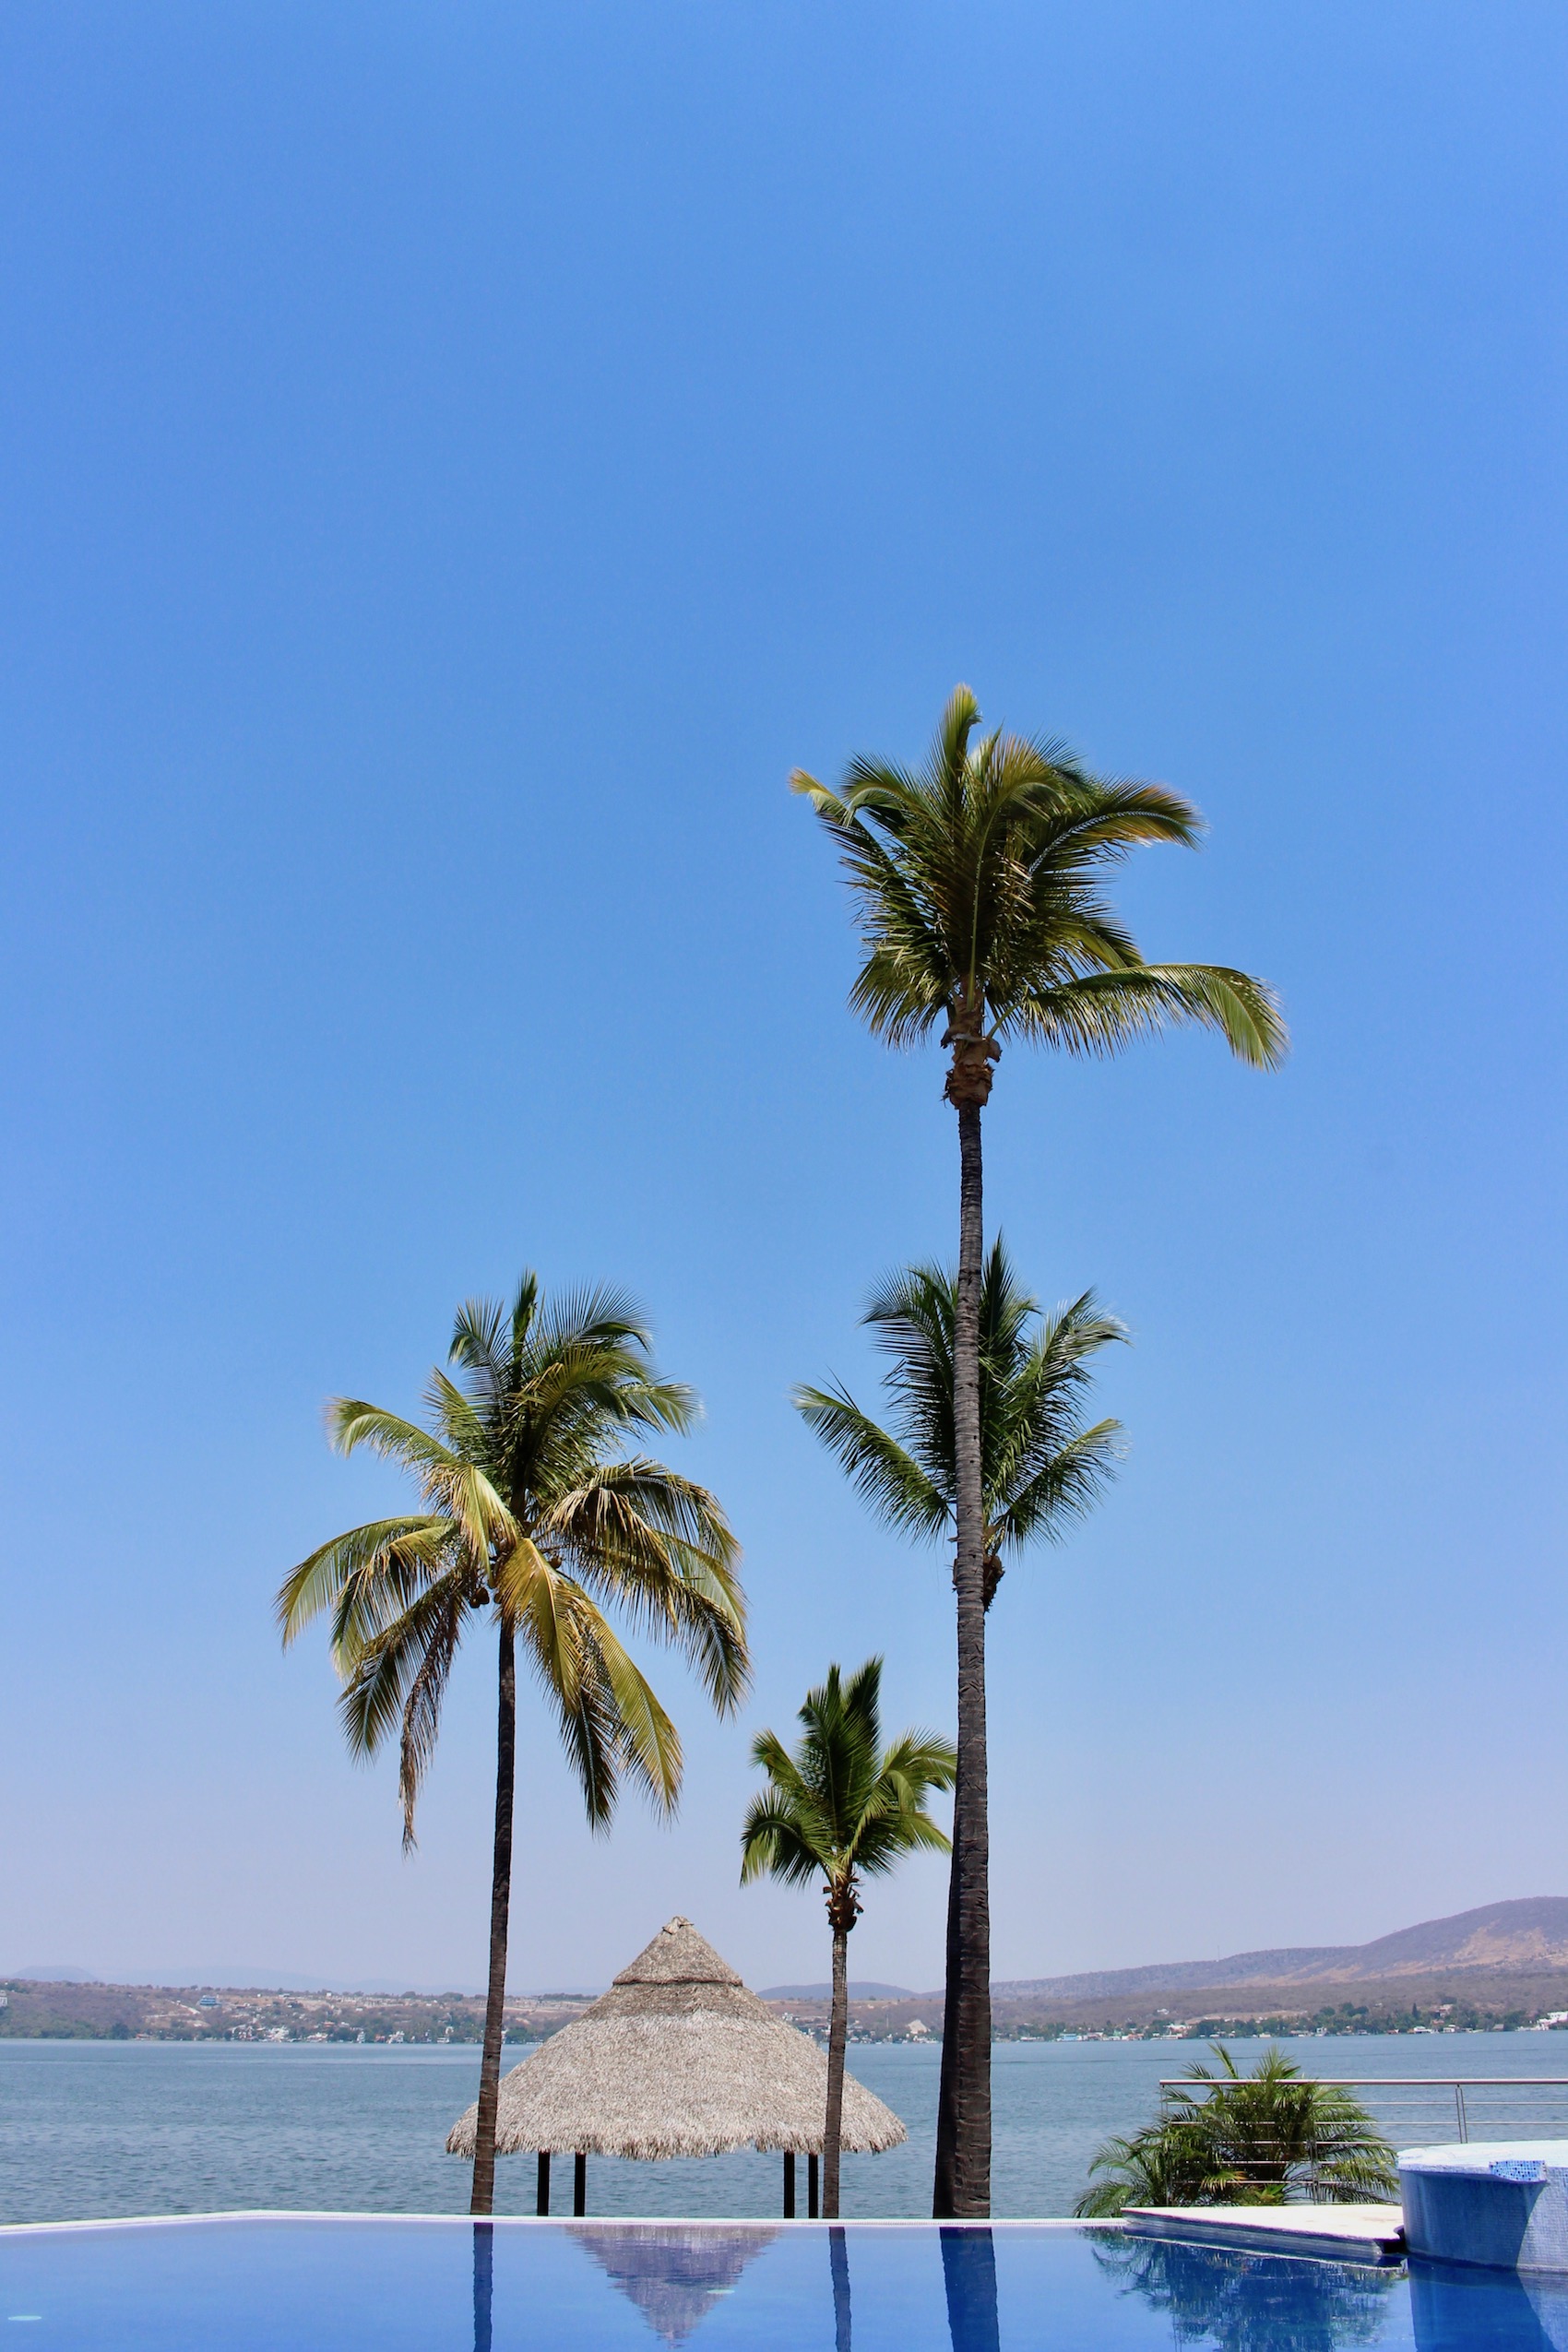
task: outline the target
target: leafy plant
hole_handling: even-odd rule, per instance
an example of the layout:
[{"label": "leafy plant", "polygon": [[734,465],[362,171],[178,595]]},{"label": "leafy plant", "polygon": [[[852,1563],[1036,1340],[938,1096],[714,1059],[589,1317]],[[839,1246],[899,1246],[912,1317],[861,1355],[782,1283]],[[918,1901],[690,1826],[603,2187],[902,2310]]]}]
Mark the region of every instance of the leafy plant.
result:
[{"label": "leafy plant", "polygon": [[1228,2049],[1215,2044],[1220,2073],[1195,2063],[1185,2073],[1194,2088],[1167,2087],[1157,2121],[1130,2138],[1112,2138],[1099,2151],[1091,2166],[1091,2184],[1074,2208],[1080,2218],[1115,2215],[1130,2205],[1249,2204],[1296,2202],[1343,2204],[1397,2200],[1396,2157],[1364,2107],[1348,2090],[1310,2078],[1277,2047],[1267,2049],[1251,2073],[1241,2074]]}]

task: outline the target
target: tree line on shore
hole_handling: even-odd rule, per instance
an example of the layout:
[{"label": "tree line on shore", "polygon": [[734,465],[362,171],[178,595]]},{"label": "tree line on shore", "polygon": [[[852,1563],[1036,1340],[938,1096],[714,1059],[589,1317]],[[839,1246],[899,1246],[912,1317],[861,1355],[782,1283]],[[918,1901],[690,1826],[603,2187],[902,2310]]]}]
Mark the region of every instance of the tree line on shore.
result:
[{"label": "tree line on shore", "polygon": [[[986,1624],[1008,1562],[1037,1539],[1057,1539],[1101,1491],[1117,1455],[1117,1425],[1083,1418],[1092,1357],[1123,1331],[1087,1294],[1049,1315],[1021,1285],[999,1241],[985,1249],[982,1123],[1004,1048],[1014,1041],[1098,1058],[1174,1024],[1206,1027],[1253,1067],[1276,1067],[1287,1048],[1280,1008],[1266,983],[1230,967],[1148,963],[1102,891],[1106,874],[1143,844],[1195,845],[1203,828],[1195,808],[1168,787],[1095,777],[1058,742],[980,730],[976,697],[963,685],[951,695],[922,766],[854,757],[836,791],[800,770],[790,777],[840,854],[863,950],[849,1002],[875,1036],[897,1050],[939,1036],[960,1153],[956,1265],[919,1264],[886,1278],[865,1314],[888,1360],[889,1428],[841,1389],[801,1389],[796,1404],[879,1516],[911,1536],[951,1545],[956,1648],[956,1744],[918,1732],[881,1746],[879,1659],[846,1679],[836,1664],[801,1709],[804,1739],[794,1753],[765,1733],[753,1752],[768,1783],[742,1829],[743,1869],[823,1885],[833,1942],[828,2120],[842,2077],[844,1948],[865,1882],[919,1847],[949,1844],[925,1810],[932,1790],[954,1789],[933,2210],[938,2218],[986,2217],[991,2206],[991,1921]],[[420,1507],[335,1536],[291,1572],[278,1596],[284,1641],[327,1613],[348,1743],[363,1756],[396,1742],[406,1843],[438,1735],[443,1700],[464,1634],[483,1624],[497,1637],[496,1775],[489,1967],[471,2211],[492,2211],[514,1847],[517,1651],[555,1723],[592,1826],[607,1827],[628,1782],[668,1814],[682,1785],[680,1735],[616,1628],[667,1642],[690,1662],[720,1716],[740,1707],[751,1675],[737,1539],[719,1499],[640,1448],[692,1426],[695,1396],[658,1372],[641,1311],[610,1288],[549,1299],[531,1272],[510,1301],[465,1303],[419,1422],[356,1398],[335,1401],[330,1434],[344,1455],[366,1446],[413,1479]],[[824,1794],[852,1751],[854,1801]],[[825,2173],[837,2181],[832,2128],[825,2137]]]}]

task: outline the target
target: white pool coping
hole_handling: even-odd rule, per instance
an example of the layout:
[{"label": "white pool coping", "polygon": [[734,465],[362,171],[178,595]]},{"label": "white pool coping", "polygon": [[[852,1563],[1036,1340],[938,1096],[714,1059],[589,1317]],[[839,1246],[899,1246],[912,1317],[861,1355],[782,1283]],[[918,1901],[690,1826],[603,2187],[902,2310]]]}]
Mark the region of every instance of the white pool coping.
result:
[{"label": "white pool coping", "polygon": [[1539,2138],[1453,2142],[1397,2151],[1398,2168],[1429,2171],[1488,2172],[1495,2162],[1524,2160],[1539,2162],[1557,2169],[1568,2168],[1568,2140]]},{"label": "white pool coping", "polygon": [[18,2235],[109,2230],[191,2227],[241,2222],[363,2223],[470,2229],[479,2225],[503,2228],[692,2228],[778,2230],[844,2227],[862,2230],[1017,2229],[1077,2231],[1123,2227],[1119,2219],[1088,2221],[1067,2217],[1009,2217],[988,2220],[846,2216],[841,2222],[745,2216],[607,2215],[497,2215],[248,2208],[208,2213],[0,2223],[0,2240]]},{"label": "white pool coping", "polygon": [[1404,2251],[1404,2216],[1398,2204],[1301,2205],[1297,2206],[1127,2207],[1123,2220],[1130,2234],[1263,2251],[1381,2263],[1400,2259]]}]

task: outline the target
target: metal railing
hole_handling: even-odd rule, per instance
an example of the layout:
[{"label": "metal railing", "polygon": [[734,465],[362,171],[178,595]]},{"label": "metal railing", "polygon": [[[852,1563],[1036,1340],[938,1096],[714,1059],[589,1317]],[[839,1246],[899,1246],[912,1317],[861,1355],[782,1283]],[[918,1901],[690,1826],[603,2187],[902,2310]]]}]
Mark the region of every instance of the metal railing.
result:
[{"label": "metal railing", "polygon": [[[1381,2133],[1397,2147],[1454,2135],[1460,2141],[1502,2137],[1568,2137],[1568,2077],[1407,2077],[1311,2078],[1325,2089],[1343,2089],[1359,2097]],[[1211,2081],[1183,2077],[1160,2080],[1162,2098],[1178,2093],[1202,2103],[1213,2093],[1240,2088],[1223,2077]]]},{"label": "metal railing", "polygon": [[[1250,2195],[1315,2202],[1389,2196],[1393,2191],[1391,2151],[1431,2142],[1568,2137],[1568,2077],[1410,2076],[1341,2078],[1302,2077],[1278,2086],[1284,2098],[1273,2113],[1267,2097],[1258,2099],[1255,2077],[1185,2077],[1162,2079],[1160,2126],[1172,2128],[1165,2147],[1173,2202],[1225,2200],[1242,2182]],[[1290,2098],[1291,2090],[1348,2094],[1356,2105],[1336,2119]],[[1211,2128],[1202,2120],[1210,2106],[1218,2108]]]}]

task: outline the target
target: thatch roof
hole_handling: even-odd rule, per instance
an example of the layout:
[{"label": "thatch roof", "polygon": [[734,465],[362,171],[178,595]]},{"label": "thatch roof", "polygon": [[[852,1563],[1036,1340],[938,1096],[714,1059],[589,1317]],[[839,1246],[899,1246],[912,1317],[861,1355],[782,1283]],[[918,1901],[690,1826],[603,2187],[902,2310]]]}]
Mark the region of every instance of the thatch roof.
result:
[{"label": "thatch roof", "polygon": [[773,2229],[682,2229],[661,2225],[624,2225],[610,2228],[574,2226],[570,2232],[640,2312],[656,2334],[668,2345],[679,2346],[711,2310],[716,2299],[732,2291],[745,2267],[778,2235]]},{"label": "thatch roof", "polygon": [[[547,2150],[647,2159],[718,2155],[749,2145],[763,2151],[821,2152],[826,2096],[826,2055],[808,2037],[774,2016],[684,1918],[675,1918],[580,2017],[550,2037],[501,2081],[497,2152]],[[884,2151],[906,2140],[905,2127],[896,2115],[847,2073],[844,2089],[842,2145],[846,2151]],[[478,2106],[462,2115],[445,2143],[449,2154],[472,2156]]]}]

